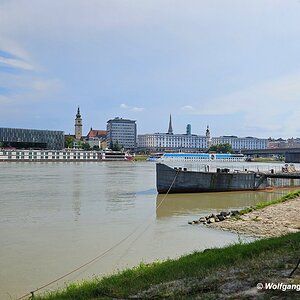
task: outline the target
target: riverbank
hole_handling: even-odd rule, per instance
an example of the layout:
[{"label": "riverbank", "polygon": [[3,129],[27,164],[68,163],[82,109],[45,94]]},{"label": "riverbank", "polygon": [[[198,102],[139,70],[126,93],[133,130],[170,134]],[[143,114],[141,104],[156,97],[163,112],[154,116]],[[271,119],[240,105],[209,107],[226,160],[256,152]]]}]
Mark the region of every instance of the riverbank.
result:
[{"label": "riverbank", "polygon": [[140,154],[136,154],[134,157],[134,161],[146,161],[149,156],[149,155]]},{"label": "riverbank", "polygon": [[141,264],[137,267],[108,277],[71,285],[64,290],[34,298],[43,300],[72,299],[80,300],[85,299],[157,299],[161,298],[166,299],[268,299],[273,296],[273,299],[294,299],[300,294],[295,289],[286,291],[270,289],[271,290],[257,288],[257,283],[281,283],[285,288],[287,284],[294,284],[300,288],[300,270],[296,271],[292,278],[288,278],[299,258],[300,248],[300,233],[293,233],[280,237],[260,240],[247,244],[238,244],[219,249],[210,249],[184,256],[176,260],[170,260],[163,262],[158,262],[147,265]]},{"label": "riverbank", "polygon": [[221,222],[208,224],[208,226],[221,229],[257,237],[275,237],[290,233],[299,232],[300,230],[300,202],[299,191],[288,194],[280,199],[269,202],[258,203],[256,207],[247,209],[241,211],[240,215],[225,220]]}]

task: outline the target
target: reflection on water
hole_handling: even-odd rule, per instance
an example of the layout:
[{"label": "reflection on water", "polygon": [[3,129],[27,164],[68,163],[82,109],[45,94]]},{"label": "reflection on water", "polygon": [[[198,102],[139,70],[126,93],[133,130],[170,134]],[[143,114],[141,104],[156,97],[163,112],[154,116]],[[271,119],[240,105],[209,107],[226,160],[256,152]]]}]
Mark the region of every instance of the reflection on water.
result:
[{"label": "reflection on water", "polygon": [[128,210],[134,208],[136,199],[135,184],[137,178],[137,174],[134,170],[134,164],[127,164],[126,168],[122,168],[117,164],[109,162],[109,163],[105,165],[105,176],[103,176],[104,183],[102,183],[104,187],[104,197],[107,203],[106,208],[107,211],[121,211]]},{"label": "reflection on water", "polygon": [[73,189],[72,207],[75,215],[74,218],[75,221],[78,221],[80,215],[81,203],[81,187],[80,182],[81,184],[81,178],[80,173],[76,172],[73,172],[72,176],[73,180],[72,191]]},{"label": "reflection on water", "polygon": [[161,218],[198,213],[202,215],[206,213],[211,213],[217,211],[235,209],[239,209],[250,206],[262,201],[268,201],[276,199],[289,192],[289,189],[275,189],[277,190],[265,191],[224,192],[214,193],[201,193],[179,194],[170,194],[166,197],[162,194],[158,194],[156,198],[156,208],[157,206],[156,214],[157,218]]}]

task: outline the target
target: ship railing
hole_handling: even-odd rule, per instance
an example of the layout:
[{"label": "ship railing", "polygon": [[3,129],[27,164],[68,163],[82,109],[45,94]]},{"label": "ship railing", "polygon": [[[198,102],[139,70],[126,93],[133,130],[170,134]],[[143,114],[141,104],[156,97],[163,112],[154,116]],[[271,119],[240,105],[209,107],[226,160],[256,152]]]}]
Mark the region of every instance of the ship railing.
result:
[{"label": "ship railing", "polygon": [[215,164],[201,163],[183,163],[175,162],[171,164],[169,162],[167,165],[173,168],[179,169],[187,171],[204,172],[217,172],[218,170],[229,169],[228,173],[229,172],[234,173],[244,172],[255,173],[265,173],[267,174],[282,173],[284,169],[288,172],[300,172],[300,165],[288,165],[283,163],[281,164],[255,164],[251,163],[247,164],[238,163],[234,164],[222,163]]}]

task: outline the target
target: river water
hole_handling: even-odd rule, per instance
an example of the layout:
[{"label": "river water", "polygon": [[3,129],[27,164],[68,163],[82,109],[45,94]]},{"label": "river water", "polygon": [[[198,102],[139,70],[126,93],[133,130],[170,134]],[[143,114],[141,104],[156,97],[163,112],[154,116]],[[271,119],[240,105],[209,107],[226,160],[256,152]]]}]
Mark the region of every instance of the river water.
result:
[{"label": "river water", "polygon": [[68,277],[52,285],[48,289],[63,287],[67,283],[99,275],[108,274],[119,269],[136,265],[141,261],[146,262],[176,257],[197,250],[238,242],[240,238],[235,234],[205,227],[200,225],[189,226],[187,222],[196,219],[203,215],[222,210],[242,208],[263,200],[277,198],[288,191],[239,192],[191,194],[157,195],[155,188],[155,164],[150,162],[110,162],[94,163],[0,163],[0,170],[0,287],[0,299],[15,299],[59,277],[94,258],[123,240],[123,242],[100,259]]}]

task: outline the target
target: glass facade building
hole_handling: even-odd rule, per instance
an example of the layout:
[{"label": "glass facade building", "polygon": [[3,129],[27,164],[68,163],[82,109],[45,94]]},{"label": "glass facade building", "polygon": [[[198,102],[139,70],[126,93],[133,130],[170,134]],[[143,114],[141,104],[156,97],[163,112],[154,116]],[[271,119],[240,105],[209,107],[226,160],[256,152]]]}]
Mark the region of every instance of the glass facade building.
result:
[{"label": "glass facade building", "polygon": [[64,148],[64,131],[41,130],[31,129],[7,128],[0,128],[0,142],[4,147],[25,148],[34,148],[51,149],[55,149],[59,150]]},{"label": "glass facade building", "polygon": [[134,150],[136,149],[137,139],[137,128],[136,121],[132,120],[125,119],[119,118],[117,116],[117,118],[107,121],[107,143],[108,147],[109,147],[114,143],[118,142],[124,149],[129,150]]}]

